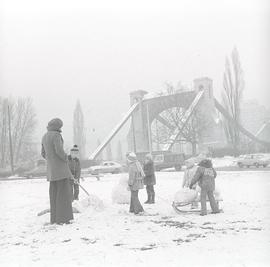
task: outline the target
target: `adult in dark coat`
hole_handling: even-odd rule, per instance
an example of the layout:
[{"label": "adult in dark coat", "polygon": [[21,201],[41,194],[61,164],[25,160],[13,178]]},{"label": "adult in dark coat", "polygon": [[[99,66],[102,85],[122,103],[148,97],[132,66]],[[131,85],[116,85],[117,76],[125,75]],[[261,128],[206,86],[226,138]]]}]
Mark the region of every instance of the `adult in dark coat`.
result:
[{"label": "adult in dark coat", "polygon": [[129,190],[131,191],[131,195],[130,208],[129,212],[136,214],[138,214],[142,212],[144,212],[144,210],[140,202],[138,197],[138,193],[141,188],[142,190],[144,186],[143,181],[144,173],[142,168],[139,162],[136,157],[135,153],[131,152],[127,155],[128,170],[129,172],[129,181],[128,179]]},{"label": "adult in dark coat", "polygon": [[146,185],[147,197],[148,197],[146,202],[144,203],[148,204],[152,204],[155,203],[155,196],[154,185],[156,184],[156,180],[154,166],[154,162],[153,162],[151,154],[147,154],[145,158],[145,163],[144,161],[143,169],[145,174],[144,181],[144,185]]},{"label": "adult in dark coat", "polygon": [[50,183],[49,189],[50,203],[50,220],[51,224],[55,223],[59,224],[68,223],[73,219],[72,202],[72,196],[71,191],[70,180],[72,177],[68,164],[68,157],[63,148],[63,139],[61,133],[61,129],[64,123],[59,118],[55,118],[48,123],[47,129],[47,133],[43,136],[42,141],[42,149],[41,153],[43,157],[47,160],[47,179]]}]

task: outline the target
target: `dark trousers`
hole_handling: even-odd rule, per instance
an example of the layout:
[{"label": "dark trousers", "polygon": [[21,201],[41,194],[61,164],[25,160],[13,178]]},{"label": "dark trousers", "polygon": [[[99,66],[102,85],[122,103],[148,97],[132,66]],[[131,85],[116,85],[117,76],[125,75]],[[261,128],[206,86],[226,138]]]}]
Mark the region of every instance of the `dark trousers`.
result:
[{"label": "dark trousers", "polygon": [[67,223],[71,220],[73,219],[72,201],[72,197],[70,184],[69,179],[63,179],[61,180],[55,181],[51,181],[50,184],[49,188],[50,204],[50,221],[52,224],[55,223],[60,224]]},{"label": "dark trousers", "polygon": [[143,212],[144,210],[139,200],[138,195],[138,190],[135,191],[131,190],[131,195],[130,208],[129,212],[137,214],[140,212]]},{"label": "dark trousers", "polygon": [[[73,199],[71,200],[78,200],[79,198],[79,185],[72,180],[69,182],[71,182],[71,186]],[[79,179],[77,179],[75,180],[79,182]]]},{"label": "dark trousers", "polygon": [[155,196],[154,185],[146,185],[147,196],[148,196],[147,202],[150,203],[154,203],[155,201]]},{"label": "dark trousers", "polygon": [[219,210],[218,206],[217,204],[213,193],[214,191],[207,188],[201,188],[201,213],[206,215],[207,211],[206,201],[207,195],[208,197],[212,211],[214,212],[218,212]]}]

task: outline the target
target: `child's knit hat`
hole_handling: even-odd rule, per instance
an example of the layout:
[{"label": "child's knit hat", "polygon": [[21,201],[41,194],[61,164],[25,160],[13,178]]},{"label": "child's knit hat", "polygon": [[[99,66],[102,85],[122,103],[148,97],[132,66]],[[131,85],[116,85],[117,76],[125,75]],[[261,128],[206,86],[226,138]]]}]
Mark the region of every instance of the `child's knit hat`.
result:
[{"label": "child's knit hat", "polygon": [[208,168],[212,168],[213,167],[212,162],[210,159],[203,159],[198,165],[202,167]]},{"label": "child's knit hat", "polygon": [[130,152],[127,156],[127,160],[131,162],[133,162],[137,160],[136,154],[134,152]]},{"label": "child's knit hat", "polygon": [[77,145],[74,145],[72,149],[71,147],[71,151],[75,151],[78,152],[79,150]]}]

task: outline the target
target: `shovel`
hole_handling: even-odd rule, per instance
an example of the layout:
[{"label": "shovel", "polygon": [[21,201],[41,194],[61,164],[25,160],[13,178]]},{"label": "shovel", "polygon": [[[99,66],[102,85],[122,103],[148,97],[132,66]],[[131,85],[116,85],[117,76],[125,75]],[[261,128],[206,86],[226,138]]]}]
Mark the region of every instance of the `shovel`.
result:
[{"label": "shovel", "polygon": [[89,196],[90,196],[90,195],[86,189],[76,180],[74,178],[70,179],[76,184],[79,185],[82,190]]},{"label": "shovel", "polygon": [[[80,186],[80,182],[79,184],[78,181],[73,178],[70,179],[74,182],[74,183],[79,185],[81,188],[88,196],[89,197],[90,195],[86,189],[81,185]],[[37,214],[39,216],[41,216],[45,214],[50,212],[50,209],[46,209],[42,211]],[[74,213],[78,213],[80,212],[76,209],[78,208],[72,207]]]}]

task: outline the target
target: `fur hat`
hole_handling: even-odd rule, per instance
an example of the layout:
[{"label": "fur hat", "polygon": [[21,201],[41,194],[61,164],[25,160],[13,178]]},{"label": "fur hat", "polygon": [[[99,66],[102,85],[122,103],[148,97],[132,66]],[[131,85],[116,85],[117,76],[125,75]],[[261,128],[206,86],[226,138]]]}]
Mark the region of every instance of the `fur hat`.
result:
[{"label": "fur hat", "polygon": [[57,131],[61,132],[61,129],[63,125],[63,121],[62,120],[58,118],[53,118],[55,119],[50,120],[48,123],[47,129],[53,131]]}]

